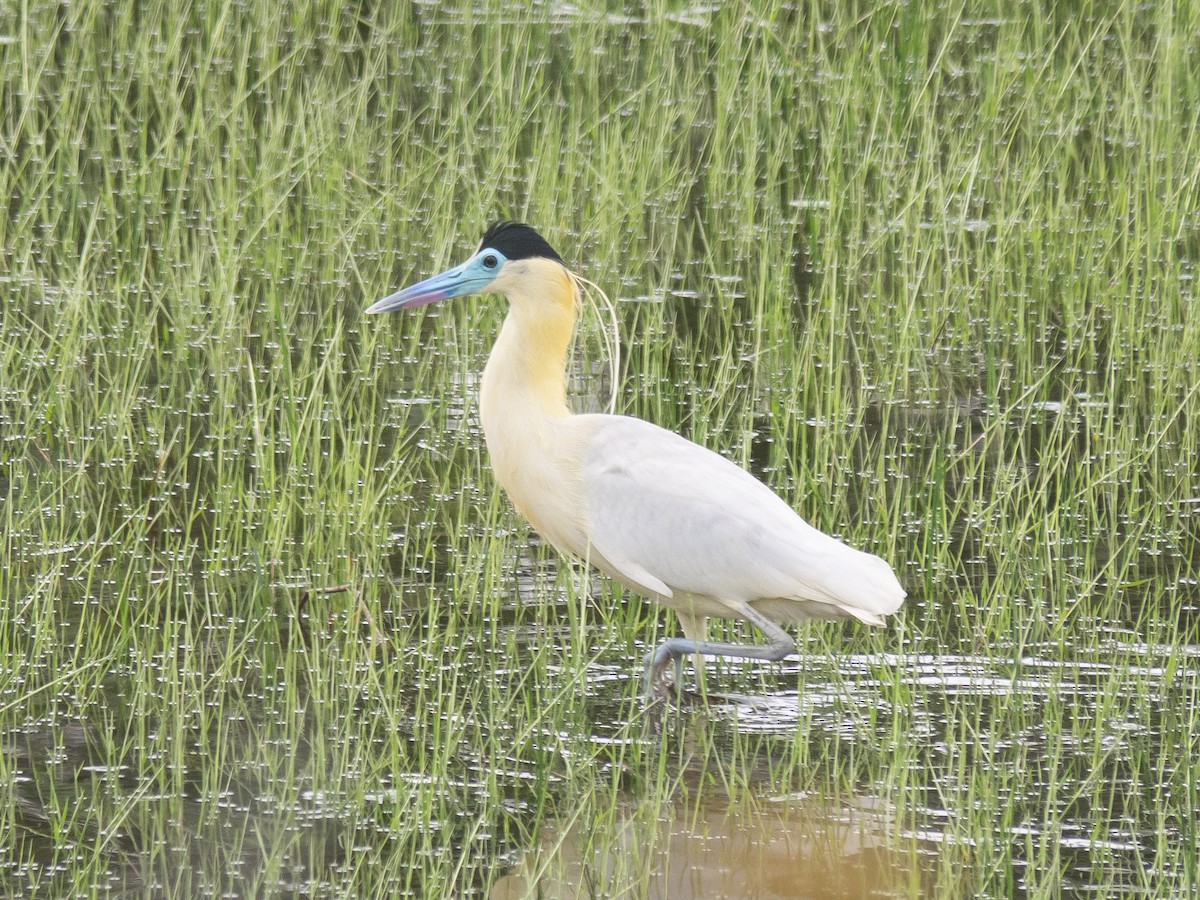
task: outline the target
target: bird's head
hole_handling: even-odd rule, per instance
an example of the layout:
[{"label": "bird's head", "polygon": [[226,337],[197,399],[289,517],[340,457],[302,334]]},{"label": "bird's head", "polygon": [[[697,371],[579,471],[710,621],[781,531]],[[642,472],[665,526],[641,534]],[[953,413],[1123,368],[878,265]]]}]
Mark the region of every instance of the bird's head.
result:
[{"label": "bird's head", "polygon": [[487,290],[504,294],[513,302],[527,296],[553,297],[560,291],[546,289],[545,281],[571,285],[571,277],[561,257],[537,231],[523,223],[500,221],[490,226],[483,236],[475,254],[461,264],[382,299],[367,308],[366,313],[378,313],[412,308],[443,300]]}]

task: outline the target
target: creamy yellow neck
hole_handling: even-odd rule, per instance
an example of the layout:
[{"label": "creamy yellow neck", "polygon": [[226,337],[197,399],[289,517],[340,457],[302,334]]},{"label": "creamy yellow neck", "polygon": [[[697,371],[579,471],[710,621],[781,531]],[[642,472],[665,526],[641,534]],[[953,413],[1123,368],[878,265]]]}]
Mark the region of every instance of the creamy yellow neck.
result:
[{"label": "creamy yellow neck", "polygon": [[480,398],[482,423],[490,444],[492,435],[530,418],[562,417],[570,415],[565,396],[566,360],[576,321],[576,297],[574,284],[563,266],[546,259],[526,262],[520,273],[501,286],[510,303],[510,309],[483,373]]},{"label": "creamy yellow neck", "polygon": [[505,294],[511,307],[483,373],[480,398],[481,421],[494,474],[513,503],[545,540],[567,553],[586,559],[588,552],[586,513],[587,501],[582,484],[581,464],[586,455],[589,417],[572,417],[566,402],[566,362],[575,324],[578,295],[573,279],[562,265],[547,258],[506,263],[492,288]]}]

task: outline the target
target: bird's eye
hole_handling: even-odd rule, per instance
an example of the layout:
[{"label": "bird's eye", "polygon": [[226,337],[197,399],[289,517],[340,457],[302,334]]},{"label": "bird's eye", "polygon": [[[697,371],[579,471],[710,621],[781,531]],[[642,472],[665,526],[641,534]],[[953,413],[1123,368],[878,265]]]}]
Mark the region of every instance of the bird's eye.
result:
[{"label": "bird's eye", "polygon": [[489,269],[494,269],[497,265],[497,257],[493,255],[487,255],[482,261],[484,266]]}]

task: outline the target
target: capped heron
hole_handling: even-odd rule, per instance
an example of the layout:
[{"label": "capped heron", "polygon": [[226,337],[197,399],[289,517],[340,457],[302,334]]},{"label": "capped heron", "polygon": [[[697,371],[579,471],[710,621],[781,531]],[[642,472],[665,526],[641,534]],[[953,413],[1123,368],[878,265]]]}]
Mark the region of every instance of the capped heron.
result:
[{"label": "capped heron", "polygon": [[[889,565],[877,556],[854,549],[810,526],[763,483],[724,457],[646,421],[622,415],[572,414],[565,401],[566,365],[580,298],[579,282],[548,242],[526,223],[497,222],[486,231],[475,254],[459,265],[371,304],[368,313],[407,309],[482,291],[504,294],[510,307],[482,375],[479,414],[494,473],[510,499],[541,536],[565,555],[590,563],[632,591],[674,609],[686,637],[666,638],[645,660],[646,697],[668,695],[667,669],[688,655],[778,660],[795,651],[795,642],[780,624],[813,619],[852,618],[876,627],[900,608],[906,594]],[[766,644],[742,644],[707,640],[709,617],[745,619],[766,636]]]}]

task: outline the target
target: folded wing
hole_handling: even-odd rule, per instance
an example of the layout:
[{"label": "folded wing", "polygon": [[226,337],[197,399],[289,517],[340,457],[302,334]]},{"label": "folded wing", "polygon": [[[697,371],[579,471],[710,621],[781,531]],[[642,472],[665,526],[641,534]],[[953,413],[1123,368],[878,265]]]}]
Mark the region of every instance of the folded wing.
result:
[{"label": "folded wing", "polygon": [[605,415],[590,440],[582,471],[591,544],[617,577],[636,589],[653,591],[666,598],[682,594],[735,606],[752,603],[777,620],[851,616],[873,625],[900,607],[905,594],[890,567],[881,558],[852,548],[808,525],[777,495],[743,469],[709,450],[642,420]]}]

